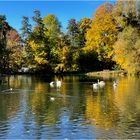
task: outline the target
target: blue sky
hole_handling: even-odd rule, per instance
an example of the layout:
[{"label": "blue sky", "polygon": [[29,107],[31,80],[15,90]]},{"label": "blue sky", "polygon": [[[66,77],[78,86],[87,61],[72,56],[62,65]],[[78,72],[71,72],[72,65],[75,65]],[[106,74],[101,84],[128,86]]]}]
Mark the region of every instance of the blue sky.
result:
[{"label": "blue sky", "polygon": [[100,6],[102,4],[107,1],[108,2],[114,3],[115,0],[105,0],[87,1],[64,1],[53,1],[55,0],[49,1],[26,1],[28,0],[22,1],[18,1],[6,0],[4,1],[0,1],[0,14],[2,15],[6,15],[7,20],[10,25],[17,30],[20,31],[21,25],[22,16],[28,16],[30,19],[33,15],[33,11],[36,9],[40,10],[43,17],[50,13],[55,15],[61,23],[63,30],[65,30],[67,26],[68,20],[72,18],[75,18],[76,20],[80,20],[80,19],[85,17],[92,18],[94,11],[95,13],[96,8]]}]

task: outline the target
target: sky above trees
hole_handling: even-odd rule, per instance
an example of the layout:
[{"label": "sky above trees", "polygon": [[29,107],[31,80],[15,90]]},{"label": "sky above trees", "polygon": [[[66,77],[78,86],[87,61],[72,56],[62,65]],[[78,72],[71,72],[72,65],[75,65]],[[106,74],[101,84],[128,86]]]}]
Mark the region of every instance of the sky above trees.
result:
[{"label": "sky above trees", "polygon": [[[40,10],[40,11],[43,17],[51,13],[52,14],[56,15],[56,16],[59,20],[60,21],[63,28],[63,31],[65,31],[67,26],[68,22],[69,19],[73,18],[79,21],[81,19],[85,17],[92,18],[94,11],[95,13],[96,8],[100,6],[102,4],[108,0],[103,0],[95,1],[97,0],[91,1],[74,1],[76,0],[70,1],[30,1],[24,0],[26,1],[17,1],[7,0],[5,1],[0,1],[0,13],[1,15],[5,15],[9,24],[19,32],[20,32],[22,16],[28,16],[30,19],[33,15],[33,11],[36,9]],[[109,0],[107,1],[113,3],[116,1],[114,0]],[[31,21],[30,21],[31,23],[33,22]]]}]

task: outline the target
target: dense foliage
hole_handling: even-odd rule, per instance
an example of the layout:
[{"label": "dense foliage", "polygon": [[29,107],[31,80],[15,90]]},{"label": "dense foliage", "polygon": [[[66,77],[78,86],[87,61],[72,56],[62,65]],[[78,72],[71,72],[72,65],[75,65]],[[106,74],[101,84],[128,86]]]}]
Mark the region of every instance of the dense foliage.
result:
[{"label": "dense foliage", "polygon": [[[22,33],[22,39],[15,29],[9,26],[9,25],[6,21],[6,17],[2,15],[0,17],[0,72],[15,72],[22,71],[24,67],[30,72],[34,73],[37,72],[39,73],[44,72],[47,74],[52,73],[75,72],[84,72],[100,70],[109,69],[123,69],[131,73],[140,73],[140,1],[120,1],[118,0],[113,6],[109,3],[105,3],[96,9],[92,19],[86,18],[81,19],[80,21],[76,21],[76,19],[69,19],[67,29],[65,32],[62,32],[61,24],[57,17],[53,14],[49,14],[44,17],[41,16],[41,12],[39,10],[35,10],[32,18],[30,19],[23,15],[22,21],[22,25],[21,29]],[[29,21],[31,20],[35,23],[32,26]]]}]

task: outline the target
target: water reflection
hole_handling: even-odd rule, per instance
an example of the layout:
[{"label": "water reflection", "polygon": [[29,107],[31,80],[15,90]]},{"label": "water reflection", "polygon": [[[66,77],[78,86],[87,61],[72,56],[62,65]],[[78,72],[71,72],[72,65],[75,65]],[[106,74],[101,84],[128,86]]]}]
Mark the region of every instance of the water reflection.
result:
[{"label": "water reflection", "polygon": [[[112,138],[120,139],[125,138],[140,138],[140,123],[139,125],[140,119],[140,79],[136,77],[126,77],[114,79],[104,79],[106,83],[105,87],[100,89],[94,90],[92,84],[94,83],[90,81],[79,82],[81,77],[77,76],[53,77],[52,79],[47,77],[41,78],[33,76],[9,76],[11,77],[6,77],[7,83],[0,86],[0,138],[16,138],[49,139],[61,139],[65,138],[70,139],[81,138],[79,139]],[[57,78],[62,81],[62,86],[59,90],[50,87],[49,82]],[[114,80],[118,80],[118,84],[114,89],[113,82]],[[9,88],[13,88],[12,92],[6,92]],[[55,100],[50,100],[53,98]]]}]

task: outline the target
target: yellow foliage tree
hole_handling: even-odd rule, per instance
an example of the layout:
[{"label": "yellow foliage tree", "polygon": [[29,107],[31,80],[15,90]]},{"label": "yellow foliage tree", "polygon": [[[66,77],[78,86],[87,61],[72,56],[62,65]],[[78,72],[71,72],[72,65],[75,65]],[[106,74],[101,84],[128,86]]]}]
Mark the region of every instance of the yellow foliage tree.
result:
[{"label": "yellow foliage tree", "polygon": [[136,73],[140,72],[140,46],[139,48],[140,44],[140,39],[139,34],[137,29],[130,26],[126,27],[128,28],[125,28],[123,32],[121,33],[120,34],[117,41],[116,42],[113,47],[114,47],[114,54],[115,54],[113,59],[118,63],[121,67],[122,68],[128,71],[128,73]]},{"label": "yellow foliage tree", "polygon": [[42,44],[38,44],[33,41],[30,41],[29,44],[32,50],[34,55],[34,59],[37,64],[42,65],[48,64],[48,62],[46,58],[47,54],[44,49],[44,45]]},{"label": "yellow foliage tree", "polygon": [[113,48],[112,46],[116,40],[117,36],[116,22],[115,21],[113,18],[112,14],[112,10],[113,6],[112,5],[108,3],[105,3],[98,8],[97,9],[94,15],[93,20],[91,26],[91,27],[87,32],[86,37],[87,43],[86,41],[86,46],[88,49],[95,50],[98,54],[99,61],[100,60],[106,61],[110,61],[113,55]]}]

